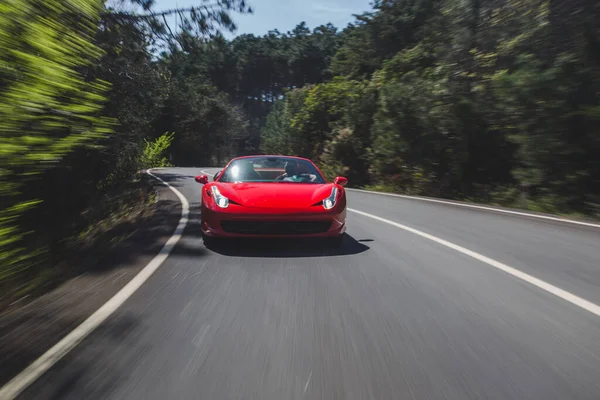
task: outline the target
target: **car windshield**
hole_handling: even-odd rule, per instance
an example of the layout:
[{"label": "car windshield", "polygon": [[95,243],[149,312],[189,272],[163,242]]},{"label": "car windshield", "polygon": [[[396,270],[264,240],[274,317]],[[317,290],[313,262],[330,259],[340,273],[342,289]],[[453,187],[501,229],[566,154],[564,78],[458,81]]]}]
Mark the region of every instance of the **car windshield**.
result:
[{"label": "car windshield", "polygon": [[251,182],[274,183],[325,183],[325,180],[313,164],[307,160],[285,157],[253,157],[249,158],[243,158],[232,161],[219,179],[220,182]]}]

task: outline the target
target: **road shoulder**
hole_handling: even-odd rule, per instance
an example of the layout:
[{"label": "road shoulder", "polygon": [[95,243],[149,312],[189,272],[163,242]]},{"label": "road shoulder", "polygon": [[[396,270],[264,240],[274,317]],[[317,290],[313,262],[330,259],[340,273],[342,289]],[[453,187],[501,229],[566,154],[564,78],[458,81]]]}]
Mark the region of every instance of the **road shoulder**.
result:
[{"label": "road shoulder", "polygon": [[122,288],[143,268],[152,260],[173,233],[181,215],[181,204],[174,193],[163,185],[156,184],[157,196],[156,212],[148,222],[141,223],[136,233],[109,252],[103,255],[95,267],[66,282],[50,292],[0,317],[0,359],[4,361],[0,365],[0,387],[10,380],[86,319]]}]

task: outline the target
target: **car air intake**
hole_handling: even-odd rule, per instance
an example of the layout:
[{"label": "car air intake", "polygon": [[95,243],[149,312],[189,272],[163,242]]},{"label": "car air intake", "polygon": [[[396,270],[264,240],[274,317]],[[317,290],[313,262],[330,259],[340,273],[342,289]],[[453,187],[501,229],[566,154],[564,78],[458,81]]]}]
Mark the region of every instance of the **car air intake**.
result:
[{"label": "car air intake", "polygon": [[310,234],[323,233],[328,231],[331,225],[331,221],[221,221],[221,226],[224,231],[229,233],[261,235],[285,235]]}]

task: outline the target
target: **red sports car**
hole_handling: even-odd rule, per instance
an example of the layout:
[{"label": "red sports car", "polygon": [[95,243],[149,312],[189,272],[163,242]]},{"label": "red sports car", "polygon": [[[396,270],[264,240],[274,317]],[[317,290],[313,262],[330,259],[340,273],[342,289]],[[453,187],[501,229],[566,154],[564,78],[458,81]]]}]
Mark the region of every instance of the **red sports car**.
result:
[{"label": "red sports car", "polygon": [[340,245],[346,229],[346,199],[344,187],[348,180],[343,177],[336,177],[333,183],[327,183],[318,167],[310,160],[298,157],[261,155],[236,158],[230,161],[226,167],[215,175],[213,182],[209,182],[206,175],[196,176],[196,181],[202,184],[201,227],[205,244],[210,245],[215,238],[236,237],[320,237],[329,238],[335,245]]}]

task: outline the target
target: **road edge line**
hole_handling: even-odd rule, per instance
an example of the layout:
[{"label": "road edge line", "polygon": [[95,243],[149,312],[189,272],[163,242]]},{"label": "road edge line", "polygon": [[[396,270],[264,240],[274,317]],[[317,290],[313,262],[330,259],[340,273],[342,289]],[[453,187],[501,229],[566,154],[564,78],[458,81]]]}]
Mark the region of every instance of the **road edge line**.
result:
[{"label": "road edge line", "polygon": [[393,197],[403,198],[405,199],[422,201],[455,206],[482,210],[508,214],[529,217],[566,223],[597,228],[600,228],[600,224],[593,223],[589,222],[579,221],[564,218],[535,214],[492,207],[442,200],[438,199],[389,193],[360,189],[350,188],[346,188],[347,191],[356,192]]},{"label": "road edge line", "polygon": [[377,220],[409,232],[442,245],[463,254],[489,265],[510,275],[558,297],[591,313],[600,317],[600,306],[542,280],[500,262],[468,249],[432,235],[393,221],[378,216],[354,209],[347,208],[347,210],[366,217]]},{"label": "road edge line", "polygon": [[0,388],[0,400],[13,400],[80,343],[123,304],[156,271],[167,258],[182,236],[189,218],[189,203],[183,194],[162,179],[155,175],[148,169],[146,173],[159,181],[176,194],[182,204],[181,217],[175,230],[156,256],[134,277],[109,300],[83,322],[11,380]]}]

